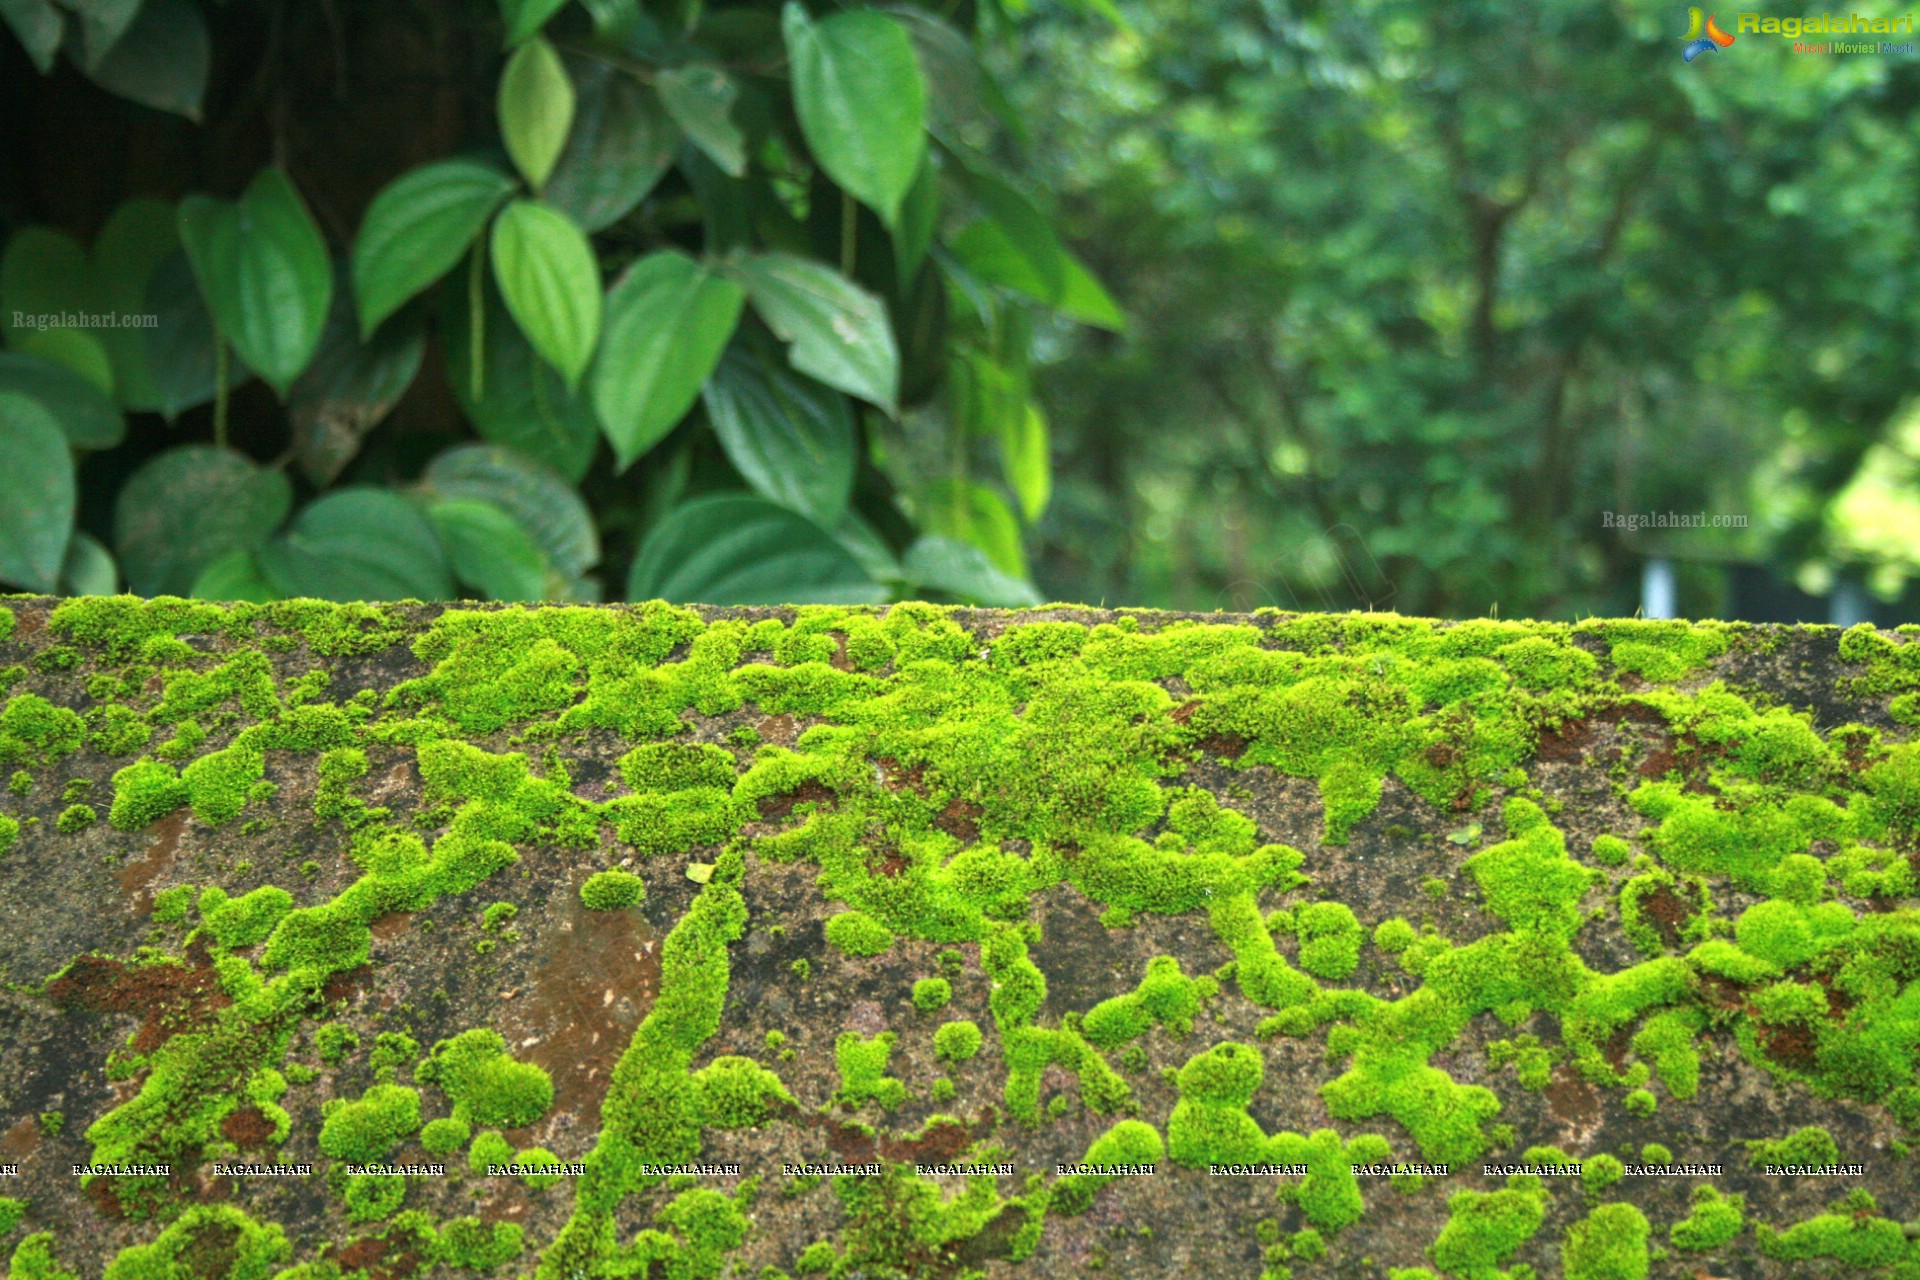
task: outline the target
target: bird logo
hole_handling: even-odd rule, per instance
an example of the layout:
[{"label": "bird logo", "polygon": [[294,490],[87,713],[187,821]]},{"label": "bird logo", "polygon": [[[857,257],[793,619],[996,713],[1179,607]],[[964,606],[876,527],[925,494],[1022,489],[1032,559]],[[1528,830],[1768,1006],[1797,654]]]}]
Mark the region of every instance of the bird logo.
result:
[{"label": "bird logo", "polygon": [[1690,6],[1688,29],[1682,38],[1685,43],[1683,58],[1688,64],[1703,53],[1725,48],[1734,43],[1735,37],[1718,27],[1713,15],[1708,15],[1703,19],[1701,8]]}]

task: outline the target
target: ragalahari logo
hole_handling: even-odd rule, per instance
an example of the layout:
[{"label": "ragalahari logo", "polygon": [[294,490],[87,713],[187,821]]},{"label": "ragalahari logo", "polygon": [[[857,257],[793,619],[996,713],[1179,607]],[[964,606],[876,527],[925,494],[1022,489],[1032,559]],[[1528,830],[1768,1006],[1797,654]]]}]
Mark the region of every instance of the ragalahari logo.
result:
[{"label": "ragalahari logo", "polygon": [[1701,8],[1689,7],[1689,27],[1682,38],[1685,43],[1683,58],[1689,63],[1702,53],[1726,48],[1735,42],[1735,37],[1720,29],[1711,14],[1703,18]]}]

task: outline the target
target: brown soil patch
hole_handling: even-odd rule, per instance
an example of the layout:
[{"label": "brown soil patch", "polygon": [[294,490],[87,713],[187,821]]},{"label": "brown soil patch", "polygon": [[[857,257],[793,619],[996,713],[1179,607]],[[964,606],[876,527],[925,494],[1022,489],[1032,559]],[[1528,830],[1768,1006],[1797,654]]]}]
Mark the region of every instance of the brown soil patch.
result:
[{"label": "brown soil patch", "polygon": [[416,1274],[426,1261],[419,1252],[417,1240],[408,1233],[395,1238],[384,1236],[359,1238],[333,1255],[343,1272],[365,1270],[369,1280],[403,1280]]},{"label": "brown soil patch", "polygon": [[1782,1065],[1801,1070],[1810,1070],[1816,1065],[1817,1045],[1815,1034],[1811,1028],[1801,1023],[1794,1022],[1781,1024],[1756,1024],[1756,1032],[1765,1055]]},{"label": "brown soil patch", "polygon": [[172,866],[190,811],[181,809],[158,821],[152,829],[155,838],[139,860],[124,864],[116,874],[122,897],[141,913],[151,912],[153,905],[152,884]]},{"label": "brown soil patch", "polygon": [[653,930],[637,911],[589,911],[572,892],[566,894],[557,927],[544,930],[530,963],[528,986],[507,1004],[502,1030],[514,1055],[536,1063],[551,1075],[555,1089],[554,1114],[596,1115],[613,1067],[656,998],[661,970]]},{"label": "brown soil patch", "polygon": [[1697,914],[1695,904],[1678,894],[1670,886],[1660,885],[1651,893],[1641,897],[1638,904],[1642,913],[1650,919],[1667,947],[1677,946],[1680,940],[1680,930]]},{"label": "brown soil patch", "polygon": [[231,1111],[222,1121],[220,1129],[223,1136],[241,1150],[259,1150],[270,1145],[275,1127],[262,1110],[252,1105]]},{"label": "brown soil patch", "polygon": [[984,808],[976,802],[956,797],[951,799],[933,821],[935,827],[969,845],[978,840],[980,831],[979,820],[985,813]]},{"label": "brown soil patch", "polygon": [[754,727],[763,740],[778,745],[790,746],[796,738],[796,723],[793,717],[787,713],[764,717]]},{"label": "brown soil patch", "polygon": [[808,780],[792,790],[761,798],[758,802],[759,817],[764,821],[776,821],[790,816],[794,808],[802,803],[830,804],[837,799],[836,793],[816,780]]},{"label": "brown soil patch", "polygon": [[876,757],[875,762],[881,770],[884,785],[893,790],[910,789],[920,796],[928,796],[930,789],[925,781],[926,767],[924,763],[906,767],[893,757]]},{"label": "brown soil patch", "polygon": [[371,921],[368,926],[373,940],[384,941],[390,940],[404,933],[409,926],[413,916],[413,912],[397,911],[382,914]]},{"label": "brown soil patch", "polygon": [[1586,748],[1595,736],[1593,728],[1585,718],[1564,720],[1559,726],[1542,729],[1538,736],[1535,757],[1538,761],[1560,763],[1580,763]]},{"label": "brown soil patch", "polygon": [[331,1004],[342,1004],[351,1000],[361,984],[371,976],[373,970],[371,964],[359,966],[350,970],[339,971],[329,976],[322,988],[323,999]]},{"label": "brown soil patch", "polygon": [[86,956],[76,961],[67,972],[47,986],[46,995],[58,1007],[92,1012],[141,1013],[145,1018],[130,1047],[135,1053],[148,1054],[179,1032],[201,1029],[210,1023],[218,1010],[232,1004],[232,998],[218,988],[218,980],[202,952],[198,966],[167,963],[132,965],[108,957]]},{"label": "brown soil patch", "polygon": [[176,1257],[176,1263],[190,1274],[210,1280],[223,1280],[231,1270],[238,1256],[239,1228],[223,1223],[209,1223],[199,1229]]},{"label": "brown soil patch", "polygon": [[41,1134],[36,1116],[28,1115],[15,1122],[0,1138],[0,1160],[9,1163],[23,1162],[37,1151],[41,1142]]},{"label": "brown soil patch", "polygon": [[908,859],[896,848],[886,848],[880,852],[878,860],[869,860],[869,868],[875,874],[888,878],[896,878],[904,872],[909,865]]},{"label": "brown soil patch", "polygon": [[1555,1071],[1544,1095],[1550,1117],[1564,1126],[1582,1131],[1598,1123],[1603,1113],[1603,1101],[1597,1087],[1574,1072],[1569,1064],[1562,1063]]}]

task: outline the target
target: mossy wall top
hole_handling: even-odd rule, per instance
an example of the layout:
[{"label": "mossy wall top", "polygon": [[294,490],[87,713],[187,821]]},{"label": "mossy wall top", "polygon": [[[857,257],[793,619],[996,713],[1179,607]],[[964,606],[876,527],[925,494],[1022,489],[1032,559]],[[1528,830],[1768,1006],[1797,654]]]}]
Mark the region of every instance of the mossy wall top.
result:
[{"label": "mossy wall top", "polygon": [[0,603],[0,967],[0,1220],[14,1277],[397,1280],[441,1268],[552,1277],[1172,1275],[1467,1277],[1794,1274],[1809,1260],[1919,1278],[1920,1074],[1920,644],[1904,633],[1642,621],[1437,623],[1388,615],[1191,616],[1084,610],[424,606],[13,598]]}]

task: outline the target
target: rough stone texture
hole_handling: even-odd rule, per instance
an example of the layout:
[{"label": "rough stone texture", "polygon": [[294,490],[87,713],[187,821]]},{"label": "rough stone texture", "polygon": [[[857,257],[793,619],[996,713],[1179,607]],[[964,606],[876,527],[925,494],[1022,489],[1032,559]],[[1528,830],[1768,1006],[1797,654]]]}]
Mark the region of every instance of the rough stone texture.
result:
[{"label": "rough stone texture", "polygon": [[[24,1219],[0,1248],[49,1232],[53,1258],[86,1278],[201,1203],[239,1207],[287,1237],[268,1266],[238,1263],[232,1228],[207,1226],[180,1252],[172,1277],[263,1277],[296,1264],[328,1261],[376,1280],[458,1273],[430,1249],[396,1243],[391,1221],[351,1222],[317,1145],[325,1108],[375,1082],[371,1053],[380,1032],[405,1032],[424,1049],[461,1031],[488,1026],[553,1079],[556,1101],[540,1120],[504,1135],[517,1150],[537,1146],[578,1162],[594,1151],[614,1066],[651,1010],[662,987],[662,944],[702,890],[685,869],[715,863],[723,843],[639,855],[607,822],[590,845],[514,842],[520,860],[418,910],[383,913],[373,924],[370,962],[329,979],[295,1021],[287,1062],[316,1069],[280,1099],[291,1118],[284,1146],[259,1109],[236,1104],[220,1123],[228,1143],[175,1162],[168,1192],[156,1213],[128,1215],[104,1181],[70,1174],[93,1151],[88,1128],[137,1095],[146,1077],[110,1078],[108,1062],[204,1032],[233,1004],[192,926],[155,924],[155,899],[167,889],[280,885],[301,908],[331,901],[361,875],[340,821],[316,819],[316,751],[267,750],[273,791],[213,825],[182,807],[134,831],[107,822],[115,772],[165,740],[106,756],[95,742],[45,762],[16,758],[0,774],[24,770],[31,788],[0,793],[0,812],[26,825],[0,861],[0,1193],[26,1202]],[[1498,1097],[1497,1134],[1485,1156],[1416,1188],[1362,1180],[1365,1215],[1344,1229],[1324,1229],[1325,1256],[1263,1257],[1262,1220],[1282,1240],[1310,1225],[1301,1205],[1275,1196],[1298,1179],[1214,1175],[1163,1159],[1154,1175],[1106,1185],[1084,1213],[1048,1212],[1036,1240],[1015,1244],[1019,1208],[1006,1207],[952,1247],[843,1266],[842,1275],[1386,1276],[1392,1268],[1431,1267],[1452,1195],[1508,1181],[1482,1164],[1517,1162],[1535,1144],[1634,1161],[1645,1143],[1665,1144],[1680,1162],[1721,1166],[1718,1175],[1629,1177],[1593,1195],[1575,1179],[1552,1179],[1544,1225],[1496,1261],[1568,1275],[1561,1246],[1572,1225],[1611,1200],[1634,1204],[1652,1225],[1650,1272],[1665,1277],[1804,1275],[1830,1261],[1767,1257],[1751,1225],[1726,1247],[1696,1254],[1668,1241],[1698,1183],[1744,1195],[1749,1220],[1782,1230],[1865,1188],[1888,1220],[1920,1219],[1920,1166],[1885,1099],[1825,1096],[1778,1070],[1811,1065],[1786,1031],[1760,1035],[1742,1009],[1752,992],[1693,971],[1686,992],[1665,1006],[1724,1013],[1699,1039],[1699,1089],[1690,1099],[1652,1085],[1659,1110],[1641,1115],[1623,1105],[1624,1085],[1591,1079],[1563,1054],[1544,1090],[1524,1090],[1511,1066],[1494,1066],[1487,1047],[1525,1034],[1562,1045],[1562,1020],[1544,1008],[1513,1024],[1476,1012],[1430,1063]],[[1119,1116],[1094,1114],[1073,1072],[1045,1067],[1040,1098],[1059,1113],[1021,1124],[1008,1113],[1001,1037],[978,941],[900,940],[879,956],[856,958],[827,945],[824,922],[842,908],[819,885],[815,861],[768,861],[757,852],[839,798],[831,789],[761,802],[730,843],[743,854],[746,928],[727,948],[730,973],[719,1026],[693,1056],[749,1055],[778,1074],[797,1103],[758,1128],[706,1129],[697,1158],[742,1172],[697,1180],[730,1193],[760,1174],[747,1231],[711,1272],[685,1258],[650,1275],[759,1277],[791,1272],[810,1242],[845,1241],[849,1217],[830,1180],[815,1186],[781,1176],[783,1162],[959,1159],[968,1139],[935,1129],[916,1140],[929,1116],[953,1112],[967,1124],[974,1153],[1013,1163],[995,1194],[1008,1202],[1054,1181]],[[1261,914],[1316,899],[1347,903],[1368,935],[1383,920],[1430,926],[1458,947],[1502,930],[1463,862],[1509,837],[1507,801],[1531,793],[1565,838],[1566,851],[1599,874],[1572,950],[1597,974],[1642,963],[1620,926],[1617,892],[1634,866],[1602,866],[1588,856],[1596,836],[1641,837],[1658,824],[1627,801],[1637,787],[1669,777],[1694,794],[1723,795],[1718,769],[1739,745],[1688,743],[1685,729],[1645,700],[1659,690],[1693,697],[1716,680],[1756,706],[1801,715],[1837,755],[1841,725],[1866,725],[1875,741],[1854,753],[1852,773],[1805,787],[1860,806],[1860,778],[1908,731],[1890,715],[1888,691],[1858,684],[1871,664],[1842,661],[1833,628],[1736,629],[1723,650],[1658,686],[1612,662],[1601,633],[1558,628],[1566,643],[1599,659],[1579,712],[1534,728],[1519,765],[1526,777],[1479,778],[1435,804],[1390,771],[1378,802],[1341,844],[1328,843],[1317,780],[1245,762],[1246,738],[1189,732],[1179,710],[1193,699],[1183,674],[1157,678],[1170,695],[1161,714],[1180,740],[1160,784],[1213,794],[1221,806],[1252,818],[1259,843],[1287,845],[1308,885],[1261,890]],[[1336,1118],[1320,1089],[1344,1070],[1330,1018],[1302,1034],[1259,1033],[1271,1013],[1227,977],[1188,1035],[1158,1028],[1106,1057],[1132,1089],[1130,1111],[1166,1135],[1178,1097],[1171,1073],[1208,1046],[1227,1041],[1258,1047],[1266,1078],[1247,1111],[1265,1132],[1380,1134],[1398,1162],[1422,1159],[1407,1130],[1391,1116]],[[1039,926],[1030,956],[1047,980],[1035,1026],[1052,1029],[1135,987],[1152,956],[1173,955],[1188,975],[1212,974],[1234,958],[1203,908],[1107,926],[1096,902],[1069,879],[1031,892],[1026,919]],[[267,646],[283,697],[290,681],[324,668],[325,702],[372,690],[374,716],[360,727],[369,768],[354,792],[432,842],[448,828],[428,811],[415,746],[363,736],[366,726],[410,714],[386,696],[434,667],[409,647],[442,614],[439,606],[393,606],[394,641],[365,652],[323,655],[306,642]],[[474,1177],[454,1151],[445,1177],[419,1177],[404,1207],[434,1224],[471,1215],[524,1227],[525,1250],[496,1274],[531,1274],[575,1211],[575,1180],[535,1190],[515,1179]],[[50,626],[56,601],[14,598],[0,668],[19,665],[0,700],[35,695],[84,715],[109,701],[89,681],[138,661]],[[466,737],[485,751],[564,761],[573,795],[595,802],[626,794],[618,760],[642,741],[605,727],[532,741],[520,735],[551,711]],[[1183,623],[1260,628],[1262,647],[1293,648],[1286,615],[1185,617],[1058,609],[1016,614],[953,610],[983,664],[1009,627],[1051,621],[1152,633]],[[773,710],[683,711],[681,741],[724,747],[745,771],[759,747],[793,748],[833,715]],[[899,1037],[886,1071],[910,1096],[894,1110],[834,1103],[836,1036]],[[1745,1142],[1818,1124],[1862,1176],[1767,1176],[1750,1160]],[[119,701],[146,716],[159,701],[169,669],[208,670],[264,637],[297,634],[265,618],[231,633],[187,632],[198,658],[157,660],[147,687]],[[997,829],[992,798],[955,796],[933,822],[952,850],[988,839],[1025,856],[1034,841]],[[1357,969],[1325,987],[1399,1000],[1422,981],[1369,940]],[[587,911],[579,886],[595,870],[626,865],[645,877],[644,904],[625,911]],[[612,1216],[617,1243],[642,1231],[680,1188],[651,1183],[624,1197]],[[943,1020],[968,1018],[984,1031],[986,1047],[972,1061],[935,1058],[931,1033]],[[315,1176],[285,1180],[218,1179],[215,1159],[312,1163]],[[951,1005],[931,1015],[915,1010],[912,983],[958,952]],[[1912,916],[1908,892],[1859,897],[1830,882],[1826,895],[1860,915]],[[1729,923],[1768,893],[1710,875],[1713,915]],[[331,1067],[317,1057],[314,1030],[326,1022],[354,1028],[360,1047]],[[225,746],[257,715],[205,716],[206,740],[187,759]],[[893,759],[873,766],[896,795],[944,784]],[[71,789],[100,819],[71,835],[55,830]],[[1920,1274],[1920,1251],[1875,1254],[1872,1274]],[[703,620],[794,621],[795,610],[698,610]],[[1616,1070],[1637,1061],[1627,1042],[1639,1017],[1605,1046]],[[1897,972],[1908,1006],[1920,1005],[1920,972]],[[517,908],[504,930],[483,928],[493,902]],[[834,671],[852,667],[845,630],[835,629]],[[428,1120],[448,1113],[436,1088],[420,1086]],[[411,1138],[392,1154],[397,1164],[431,1160]],[[1298,940],[1275,934],[1279,954],[1298,963]],[[1664,955],[1684,956],[1692,944],[1670,931]],[[1859,840],[1912,849],[1910,833]],[[967,1184],[953,1175],[933,1179],[950,1198]],[[930,1086],[944,1076],[956,1089],[936,1105]],[[790,1058],[769,1049],[769,1032],[785,1035]],[[1877,1215],[1856,1201],[1845,1213],[1864,1223]],[[870,669],[883,682],[899,676],[891,662]]]}]

